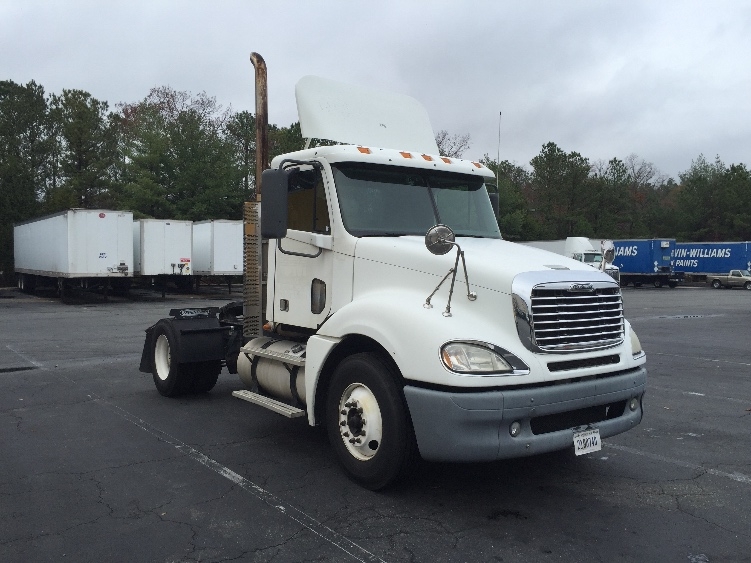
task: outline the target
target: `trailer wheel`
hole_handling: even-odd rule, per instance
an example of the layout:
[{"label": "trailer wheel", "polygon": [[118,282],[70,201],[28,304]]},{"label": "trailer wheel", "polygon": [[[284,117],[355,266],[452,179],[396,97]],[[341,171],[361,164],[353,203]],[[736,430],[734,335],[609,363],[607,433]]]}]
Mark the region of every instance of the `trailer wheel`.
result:
[{"label": "trailer wheel", "polygon": [[397,382],[397,376],[377,355],[370,353],[359,353],[344,359],[336,368],[328,389],[326,420],[327,430],[330,442],[343,468],[350,479],[371,490],[378,490],[409,474],[416,465],[418,457],[416,442],[401,386]]},{"label": "trailer wheel", "polygon": [[714,289],[720,289],[722,288],[722,284],[721,283],[718,279],[714,279],[711,284]]},{"label": "trailer wheel", "polygon": [[655,288],[661,288],[663,284],[661,279],[657,278],[658,279],[655,279],[653,283]]},{"label": "trailer wheel", "polygon": [[179,395],[185,392],[191,375],[186,365],[178,363],[173,356],[176,349],[176,339],[173,327],[168,323],[158,323],[154,330],[152,337],[152,355],[153,377],[155,385],[161,395],[171,397]]}]

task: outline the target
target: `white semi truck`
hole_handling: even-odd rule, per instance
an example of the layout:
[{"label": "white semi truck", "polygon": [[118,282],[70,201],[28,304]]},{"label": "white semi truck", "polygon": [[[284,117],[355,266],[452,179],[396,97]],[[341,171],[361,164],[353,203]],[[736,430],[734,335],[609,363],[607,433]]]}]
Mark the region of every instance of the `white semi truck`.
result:
[{"label": "white semi truck", "polygon": [[339,141],[338,145],[309,148],[276,157],[267,170],[265,63],[255,52],[258,133],[257,201],[245,204],[245,300],[216,309],[176,308],[147,330],[140,370],[152,373],[158,391],[166,396],[212,389],[223,366],[239,374],[247,389],[233,395],[292,418],[304,417],[310,425],[323,425],[343,469],[351,479],[370,489],[380,489],[412,471],[417,459],[470,462],[519,457],[570,448],[578,454],[600,449],[600,440],[634,428],[641,420],[646,381],[645,354],[623,311],[620,287],[612,278],[584,263],[502,240],[487,187],[494,182],[493,173],[481,163],[439,156],[426,111],[412,98],[340,85],[316,77],[304,77],[295,89],[303,137]]}]

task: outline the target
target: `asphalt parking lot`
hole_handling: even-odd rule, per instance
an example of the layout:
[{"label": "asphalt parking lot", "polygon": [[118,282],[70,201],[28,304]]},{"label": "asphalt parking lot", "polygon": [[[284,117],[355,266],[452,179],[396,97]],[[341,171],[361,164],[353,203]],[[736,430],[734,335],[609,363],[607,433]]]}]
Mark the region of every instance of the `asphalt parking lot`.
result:
[{"label": "asphalt parking lot", "polygon": [[751,291],[686,287],[657,289],[644,287],[623,289],[625,309],[647,353],[649,375],[643,423],[633,431],[606,440],[601,452],[579,457],[569,452],[484,464],[422,464],[416,479],[382,492],[369,492],[348,481],[338,468],[323,431],[233,398],[231,392],[242,387],[238,378],[224,372],[212,393],[167,400],[158,394],[149,375],[137,371],[145,328],[177,305],[219,305],[237,297],[218,291],[162,298],[75,299],[66,303],[47,295],[24,295],[11,288],[0,291],[0,561],[166,561],[427,561],[431,563],[465,561],[613,561],[706,562],[751,561]]}]

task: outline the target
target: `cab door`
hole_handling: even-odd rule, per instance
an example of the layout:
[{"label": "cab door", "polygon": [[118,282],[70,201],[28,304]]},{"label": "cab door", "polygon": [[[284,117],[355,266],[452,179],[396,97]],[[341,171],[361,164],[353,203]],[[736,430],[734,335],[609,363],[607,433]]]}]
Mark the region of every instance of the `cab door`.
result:
[{"label": "cab door", "polygon": [[333,278],[333,239],[331,232],[329,205],[323,176],[318,168],[308,166],[295,169],[289,184],[288,199],[288,228],[286,237],[278,241],[274,253],[273,322],[315,330],[322,324],[330,310]]}]

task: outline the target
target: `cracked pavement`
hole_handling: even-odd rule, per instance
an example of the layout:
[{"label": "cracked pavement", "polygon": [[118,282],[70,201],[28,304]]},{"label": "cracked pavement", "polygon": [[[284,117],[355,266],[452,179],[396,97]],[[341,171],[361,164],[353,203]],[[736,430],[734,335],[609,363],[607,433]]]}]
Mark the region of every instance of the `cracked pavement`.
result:
[{"label": "cracked pavement", "polygon": [[647,352],[649,376],[643,423],[633,431],[606,440],[602,451],[577,458],[570,451],[516,460],[479,464],[422,464],[414,480],[376,494],[348,482],[337,466],[324,432],[230,397],[241,385],[238,378],[223,372],[215,389],[208,394],[169,399],[159,396],[149,375],[137,371],[145,328],[179,305],[220,305],[235,298],[222,294],[170,296],[164,301],[67,302],[0,288],[0,355],[0,561],[260,561],[428,561],[432,563],[463,561],[751,561],[751,351],[751,303],[746,292],[682,287],[623,289],[625,310]]}]

